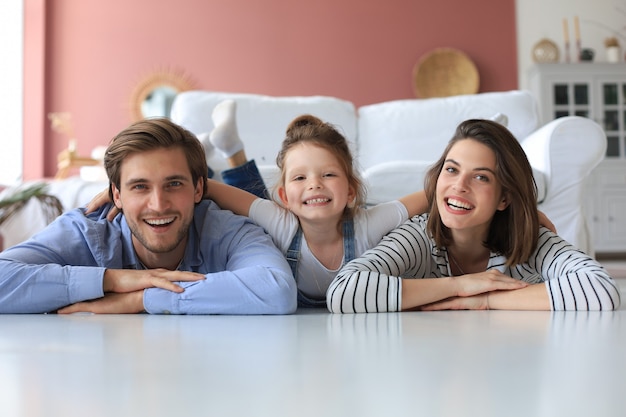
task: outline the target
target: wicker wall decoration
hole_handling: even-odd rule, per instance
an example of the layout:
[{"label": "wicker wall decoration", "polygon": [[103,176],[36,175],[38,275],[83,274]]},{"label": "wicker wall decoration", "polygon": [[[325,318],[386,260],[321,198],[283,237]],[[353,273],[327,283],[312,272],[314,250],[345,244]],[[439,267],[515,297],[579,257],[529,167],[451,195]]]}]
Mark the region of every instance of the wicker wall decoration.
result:
[{"label": "wicker wall decoration", "polygon": [[464,52],[451,48],[438,48],[421,57],[413,69],[413,83],[415,95],[419,98],[444,97],[466,94],[476,94],[479,90],[479,73],[474,63]]}]

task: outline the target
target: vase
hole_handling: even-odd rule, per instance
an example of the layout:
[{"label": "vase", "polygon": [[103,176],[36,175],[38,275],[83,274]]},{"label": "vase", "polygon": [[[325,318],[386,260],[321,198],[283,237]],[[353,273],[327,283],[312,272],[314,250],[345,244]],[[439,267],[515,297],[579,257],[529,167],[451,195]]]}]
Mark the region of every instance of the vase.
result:
[{"label": "vase", "polygon": [[621,57],[620,58],[621,53],[620,48],[619,46],[612,46],[606,48],[606,57],[608,62],[619,62]]}]

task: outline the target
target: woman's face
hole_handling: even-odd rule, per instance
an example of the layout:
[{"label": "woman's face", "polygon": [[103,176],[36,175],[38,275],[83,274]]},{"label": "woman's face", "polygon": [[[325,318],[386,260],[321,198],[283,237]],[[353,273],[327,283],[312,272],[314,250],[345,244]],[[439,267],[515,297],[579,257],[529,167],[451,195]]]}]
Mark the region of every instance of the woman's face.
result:
[{"label": "woman's face", "polygon": [[468,232],[482,240],[486,237],[490,222],[496,211],[505,209],[508,204],[503,196],[501,185],[496,176],[496,160],[494,152],[487,146],[475,140],[469,139],[463,139],[454,144],[447,155],[437,181],[436,192],[436,201],[443,224],[452,230],[453,234],[460,231]]}]

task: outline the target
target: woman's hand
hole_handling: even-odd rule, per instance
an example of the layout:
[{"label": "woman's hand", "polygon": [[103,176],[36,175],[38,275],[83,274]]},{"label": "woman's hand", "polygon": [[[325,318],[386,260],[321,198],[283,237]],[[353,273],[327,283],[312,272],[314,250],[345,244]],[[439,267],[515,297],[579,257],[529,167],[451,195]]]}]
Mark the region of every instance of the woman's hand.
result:
[{"label": "woman's hand", "polygon": [[[454,307],[460,309],[481,309],[488,308],[489,304],[486,298],[489,294],[500,292],[509,292],[529,287],[528,283],[510,277],[494,269],[483,272],[445,278],[403,279],[402,284],[402,310],[420,309],[429,305],[431,309],[450,308]],[[452,301],[462,297],[463,300]]]},{"label": "woman's hand", "polygon": [[498,290],[514,290],[526,287],[528,283],[510,277],[495,269],[492,269],[487,271],[478,273],[452,277],[456,290],[455,292],[458,297],[470,297],[476,295]]},{"label": "woman's hand", "polygon": [[448,298],[421,306],[419,309],[424,311],[443,310],[490,310],[489,299],[490,294],[512,291],[525,288],[530,285],[523,281],[515,279],[506,275],[495,269],[492,269],[487,271],[483,272],[452,277],[456,290],[457,296]]},{"label": "woman's hand", "polygon": [[426,311],[451,310],[489,310],[489,305],[488,300],[489,298],[487,294],[481,294],[469,297],[454,297],[437,302],[425,305],[419,308],[419,310]]},{"label": "woman's hand", "polygon": [[[112,202],[109,193],[109,189],[105,188],[104,190],[100,192],[87,204],[86,209],[86,214],[93,212],[102,206],[108,203]],[[113,206],[107,214],[107,220],[112,221],[120,211],[116,206]]]}]

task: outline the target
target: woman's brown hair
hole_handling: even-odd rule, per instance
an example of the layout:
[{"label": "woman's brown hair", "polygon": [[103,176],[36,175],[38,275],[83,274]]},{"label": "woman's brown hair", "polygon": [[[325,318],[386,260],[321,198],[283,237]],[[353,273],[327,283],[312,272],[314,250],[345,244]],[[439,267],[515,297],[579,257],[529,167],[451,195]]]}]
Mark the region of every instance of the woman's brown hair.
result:
[{"label": "woman's brown hair", "polygon": [[490,225],[487,238],[483,245],[492,251],[503,254],[507,259],[508,266],[526,262],[537,246],[539,227],[537,204],[537,190],[531,167],[524,151],[520,144],[507,128],[496,122],[479,119],[472,119],[461,122],[439,160],[428,170],[425,180],[425,192],[430,205],[428,224],[428,230],[439,248],[452,244],[451,230],[442,223],[436,200],[436,185],[447,155],[452,147],[461,140],[473,140],[485,145],[494,152],[496,161],[495,174],[502,187],[502,192],[509,204],[505,210],[495,212]]}]

